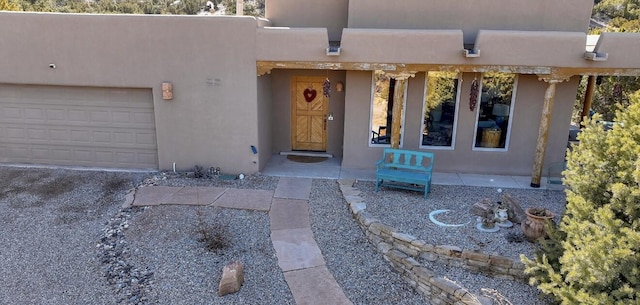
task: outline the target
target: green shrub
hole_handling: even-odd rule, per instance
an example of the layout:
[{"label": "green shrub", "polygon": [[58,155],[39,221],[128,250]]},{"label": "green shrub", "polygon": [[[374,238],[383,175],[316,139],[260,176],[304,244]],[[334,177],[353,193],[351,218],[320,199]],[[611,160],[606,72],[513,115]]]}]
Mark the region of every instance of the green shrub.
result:
[{"label": "green shrub", "polygon": [[596,114],[579,136],[580,144],[569,153],[563,182],[566,186],[567,202],[566,212],[557,230],[551,229],[549,240],[545,241],[533,260],[521,257],[526,266],[526,271],[530,276],[530,283],[563,304],[640,304],[640,91],[631,96],[631,104],[625,109],[620,108],[616,113],[616,123],[611,131],[604,131]]}]

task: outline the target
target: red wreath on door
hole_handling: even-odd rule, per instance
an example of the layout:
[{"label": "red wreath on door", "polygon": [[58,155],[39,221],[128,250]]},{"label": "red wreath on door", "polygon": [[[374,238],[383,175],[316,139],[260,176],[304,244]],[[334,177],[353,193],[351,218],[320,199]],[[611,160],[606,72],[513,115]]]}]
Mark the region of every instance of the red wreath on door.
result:
[{"label": "red wreath on door", "polygon": [[307,103],[311,103],[316,97],[317,96],[317,92],[316,90],[311,88],[308,88],[303,91],[303,93],[304,97]]}]

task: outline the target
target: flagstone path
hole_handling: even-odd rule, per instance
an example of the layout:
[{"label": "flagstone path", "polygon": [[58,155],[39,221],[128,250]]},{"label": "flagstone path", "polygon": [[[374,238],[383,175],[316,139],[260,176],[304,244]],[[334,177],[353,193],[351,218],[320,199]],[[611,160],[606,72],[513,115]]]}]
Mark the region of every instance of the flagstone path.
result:
[{"label": "flagstone path", "polygon": [[331,304],[341,305],[352,304],[327,268],[324,258],[314,238],[310,225],[308,200],[310,195],[312,179],[281,177],[275,191],[209,187],[184,187],[150,186],[138,188],[125,205],[142,206],[169,205],[195,205],[264,211],[268,211],[270,219],[271,238],[278,260],[278,264],[282,270],[286,281],[298,305]]}]

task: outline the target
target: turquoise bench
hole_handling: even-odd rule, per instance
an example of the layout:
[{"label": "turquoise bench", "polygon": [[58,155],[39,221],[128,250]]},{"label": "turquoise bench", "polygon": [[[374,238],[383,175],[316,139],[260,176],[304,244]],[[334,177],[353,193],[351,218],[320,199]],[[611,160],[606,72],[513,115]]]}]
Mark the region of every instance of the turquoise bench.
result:
[{"label": "turquoise bench", "polygon": [[417,191],[424,191],[424,198],[426,199],[431,189],[431,182],[434,160],[434,154],[430,152],[414,151],[399,149],[385,148],[382,159],[376,162],[376,184],[375,191],[377,192],[381,186],[398,188]]}]

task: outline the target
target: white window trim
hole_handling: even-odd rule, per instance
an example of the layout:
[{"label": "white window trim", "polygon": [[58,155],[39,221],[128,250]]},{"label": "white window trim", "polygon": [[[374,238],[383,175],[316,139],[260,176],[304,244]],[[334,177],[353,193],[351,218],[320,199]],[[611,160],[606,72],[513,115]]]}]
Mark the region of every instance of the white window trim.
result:
[{"label": "white window trim", "polygon": [[[422,132],[425,128],[424,119],[422,119],[419,141],[418,143],[420,149],[445,150],[455,150],[455,145],[457,130],[459,106],[460,102],[460,98],[463,74],[459,72],[457,78],[456,102],[455,107],[454,118],[452,134],[452,142],[450,146],[436,146],[422,145],[422,140],[423,136]],[[425,80],[423,98],[423,103],[421,115],[421,118],[423,118],[426,106],[426,100],[428,91],[428,70],[425,74]]]},{"label": "white window trim", "polygon": [[[367,141],[369,147],[390,147],[392,144],[377,144],[371,143],[371,130],[373,130],[372,122],[373,110],[373,105],[375,97],[375,71],[372,71],[371,94],[370,104],[369,106],[370,110],[369,119],[369,132],[368,136]],[[406,112],[407,96],[409,84],[408,78],[406,81],[406,85],[404,89],[403,100],[403,106],[401,120],[401,125],[405,127],[405,116]],[[399,147],[402,148],[404,139],[405,128],[401,128],[401,137]],[[391,133],[391,130],[387,131]]]},{"label": "white window trim", "polygon": [[508,152],[510,142],[511,132],[512,127],[514,122],[513,117],[516,102],[518,83],[520,74],[516,74],[514,79],[513,90],[510,106],[509,123],[505,140],[505,148],[495,148],[479,147],[475,147],[476,140],[478,135],[477,132],[481,98],[481,94],[483,85],[484,85],[483,81],[484,73],[480,79],[480,85],[478,89],[479,92],[476,103],[476,109],[474,129],[474,135],[472,143],[472,151],[478,151],[501,152]]}]

